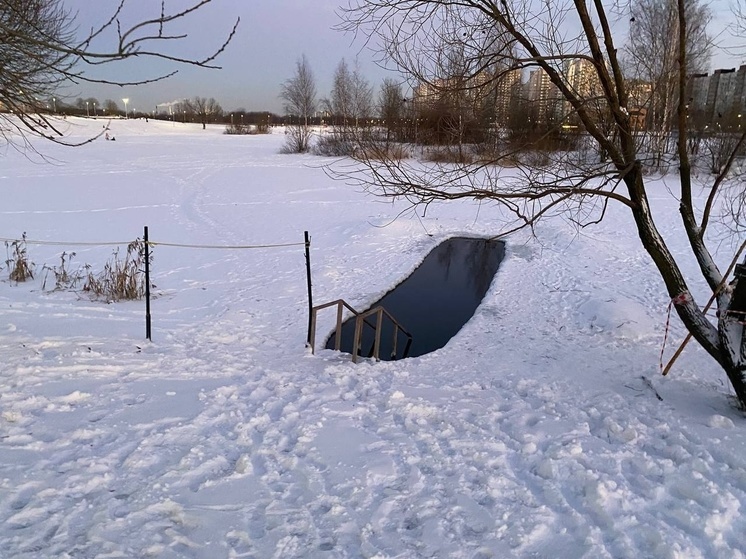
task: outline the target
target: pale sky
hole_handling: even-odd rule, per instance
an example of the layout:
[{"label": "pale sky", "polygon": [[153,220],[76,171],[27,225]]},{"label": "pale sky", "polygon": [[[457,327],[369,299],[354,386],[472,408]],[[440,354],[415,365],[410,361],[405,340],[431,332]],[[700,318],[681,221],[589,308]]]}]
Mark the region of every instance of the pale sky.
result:
[{"label": "pale sky", "polygon": [[[195,96],[213,97],[228,111],[241,107],[251,110],[269,110],[281,114],[283,110],[279,95],[281,84],[293,74],[296,60],[305,53],[315,74],[319,98],[328,96],[335,67],[344,56],[351,68],[356,57],[364,74],[377,91],[384,77],[397,75],[383,70],[375,64],[373,54],[365,48],[361,39],[331,28],[340,21],[335,12],[341,0],[215,0],[188,18],[186,30],[190,38],[179,46],[178,53],[198,57],[210,53],[222,43],[237,17],[242,18],[237,34],[227,49],[216,62],[222,70],[210,70],[180,66],[178,75],[160,83],[130,87],[114,87],[82,83],[65,92],[71,102],[78,97],[97,97],[102,104],[106,98],[115,99],[123,109],[122,98],[129,97],[129,109],[151,112],[157,104]],[[110,17],[119,1],[112,0],[65,0],[65,6],[78,13],[79,30],[83,32]],[[91,70],[85,74],[131,80],[153,76],[161,66],[145,59],[138,59],[136,63]],[[160,0],[128,0],[129,11],[125,17],[143,19],[158,15]],[[195,0],[167,0],[167,8],[193,4]]]},{"label": "pale sky", "polygon": [[[129,97],[129,109],[150,112],[159,104],[196,96],[214,97],[227,112],[241,107],[250,110],[267,110],[282,114],[283,108],[279,95],[281,84],[293,74],[296,60],[305,53],[315,74],[319,98],[329,96],[334,70],[343,56],[351,67],[357,57],[363,73],[376,90],[386,76],[399,80],[399,75],[382,70],[375,62],[373,53],[365,47],[362,40],[332,28],[341,21],[335,12],[345,0],[214,0],[178,26],[177,31],[189,33],[189,38],[183,42],[167,46],[180,55],[198,57],[208,55],[223,42],[237,17],[242,18],[237,35],[216,63],[222,66],[222,70],[208,70],[181,66],[177,75],[159,83],[130,87],[118,87],[81,83],[64,92],[70,102],[79,97],[97,97],[102,104],[107,98],[114,99],[123,108],[122,98]],[[81,33],[109,18],[119,0],[65,0],[65,6],[76,13]],[[135,62],[91,70],[87,75],[128,80],[146,79],[175,66],[165,66],[140,57]],[[138,21],[159,15],[160,0],[128,0],[123,21]],[[712,3],[715,18],[714,27],[722,27],[729,13],[719,0]],[[734,57],[720,54],[713,58],[713,68],[738,66],[741,62]],[[197,0],[166,0],[169,10],[194,4]],[[111,48],[111,36],[94,46]]]}]

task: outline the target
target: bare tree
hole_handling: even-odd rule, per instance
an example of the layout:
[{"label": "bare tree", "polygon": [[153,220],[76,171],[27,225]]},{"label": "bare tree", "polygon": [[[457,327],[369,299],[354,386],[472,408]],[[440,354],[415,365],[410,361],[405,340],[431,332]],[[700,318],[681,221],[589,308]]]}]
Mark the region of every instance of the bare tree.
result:
[{"label": "bare tree", "polygon": [[186,113],[195,118],[202,124],[204,131],[207,123],[213,122],[223,114],[223,110],[219,103],[213,98],[206,98],[198,96],[184,101],[182,110]]},{"label": "bare tree", "polygon": [[403,94],[402,85],[390,78],[385,78],[380,88],[378,102],[378,113],[386,130],[386,141],[396,141],[400,142],[404,141],[403,127],[404,107],[406,100]]},{"label": "bare tree", "polygon": [[320,101],[331,120],[332,128],[324,134],[320,135],[313,149],[315,154],[325,156],[339,156],[352,155],[355,143],[353,137],[355,133],[354,124],[357,119],[355,100],[355,86],[354,77],[344,58],[336,66],[330,98]]},{"label": "bare tree", "polygon": [[[131,25],[123,25],[121,17],[129,0],[118,0],[108,17],[104,18],[101,24],[82,37],[76,30],[76,16],[65,8],[63,0],[0,0],[0,59],[2,66],[0,73],[0,103],[15,116],[0,115],[0,134],[9,142],[11,132],[41,136],[53,141],[64,143],[62,132],[46,114],[45,99],[52,98],[60,86],[84,82],[123,85],[137,85],[162,80],[176,73],[177,69],[132,80],[120,80],[100,77],[96,72],[97,67],[114,64],[134,57],[160,59],[176,66],[185,65],[216,69],[215,60],[226,48],[236,32],[238,20],[218,47],[202,58],[183,57],[175,54],[175,46],[187,39],[187,35],[178,30],[182,21],[193,16],[213,0],[194,0],[192,5],[172,11],[168,10],[165,0],[154,2],[140,8],[143,18]],[[116,38],[105,48],[110,36]]]},{"label": "bare tree", "polygon": [[120,110],[118,105],[115,100],[109,99],[105,99],[103,107],[104,115],[109,116],[118,114]]},{"label": "bare tree", "polygon": [[343,58],[335,70],[330,98],[322,100],[322,105],[330,114],[334,126],[329,133],[320,136],[314,147],[314,153],[327,156],[336,156],[351,155],[354,148],[353,136],[367,133],[366,126],[373,110],[372,88],[362,74],[356,61],[355,70],[351,71]]},{"label": "bare tree", "polygon": [[354,71],[350,71],[344,57],[336,67],[330,99],[323,99],[323,105],[332,115],[335,124],[360,126],[362,118],[370,117],[373,111],[373,92],[372,88],[361,72],[356,59]]},{"label": "bare tree", "polygon": [[356,60],[354,69],[352,74],[351,85],[352,116],[356,127],[359,127],[365,124],[365,119],[371,117],[373,112],[373,88],[361,72],[358,61]]},{"label": "bare tree", "polygon": [[[629,37],[625,50],[624,70],[627,77],[640,80],[650,86],[649,95],[644,105],[647,111],[648,127],[654,132],[647,137],[656,166],[662,165],[664,155],[671,153],[672,131],[676,126],[678,95],[678,44],[670,38],[679,35],[679,19],[677,13],[677,0],[633,0],[630,7],[632,13]],[[684,0],[683,4],[686,20],[684,34],[687,52],[686,76],[706,70],[709,65],[712,44],[706,28],[712,18],[709,6],[697,0]]]},{"label": "bare tree", "polygon": [[305,54],[296,63],[296,69],[294,75],[283,84],[280,96],[284,102],[285,113],[297,120],[286,129],[288,134],[283,151],[290,153],[301,153],[309,151],[311,136],[311,131],[309,123],[316,109],[316,90],[315,79]]},{"label": "bare tree", "polygon": [[746,0],[734,0],[732,7],[733,20],[728,27],[728,31],[731,36],[736,41],[733,47],[727,49],[729,52],[742,55],[746,52],[746,41],[743,40],[746,36]]},{"label": "bare tree", "polygon": [[353,104],[353,77],[344,58],[339,63],[335,70],[331,94],[329,98],[322,101],[323,108],[331,114],[332,123],[336,125],[340,124],[346,126],[354,111]]},{"label": "bare tree", "polygon": [[[707,202],[701,210],[695,206],[693,193],[695,186],[687,146],[688,135],[686,89],[689,64],[688,31],[690,22],[689,0],[678,0],[672,5],[678,26],[670,39],[675,49],[676,118],[679,183],[673,202],[680,211],[682,227],[692,253],[676,256],[666,247],[649,205],[646,180],[646,163],[639,155],[635,120],[628,109],[629,93],[609,13],[603,0],[573,0],[569,3],[525,2],[518,0],[352,0],[345,13],[346,27],[377,37],[390,61],[398,65],[401,71],[417,76],[425,75],[439,44],[461,42],[468,61],[473,60],[475,69],[505,62],[507,67],[541,69],[590,138],[606,156],[606,162],[578,160],[568,151],[546,161],[517,160],[521,173],[504,173],[499,158],[476,165],[413,164],[398,160],[366,158],[364,149],[359,152],[365,170],[352,176],[380,195],[405,198],[414,205],[465,198],[488,199],[503,207],[513,219],[502,230],[530,226],[546,216],[562,216],[581,227],[602,220],[609,202],[623,204],[631,213],[639,239],[658,270],[674,308],[688,331],[725,371],[740,403],[746,406],[746,342],[744,327],[746,308],[746,263],[736,268],[735,278],[729,280],[731,268],[723,271],[715,260],[706,235],[719,196],[723,193],[735,154],[707,186]],[[695,257],[700,274],[711,290],[719,315],[713,324],[688,287],[699,278],[686,277],[678,259]],[[590,64],[592,79],[599,83],[598,103],[592,109],[584,89],[573,87],[567,70],[570,63],[583,60]],[[493,53],[484,48],[481,30],[490,28],[509,48]],[[599,109],[613,122],[616,133],[608,136],[597,120]],[[734,217],[729,225],[739,225]],[[741,252],[735,251],[734,264]],[[578,29],[576,36],[567,30]]]},{"label": "bare tree", "polygon": [[[438,13],[420,29],[415,25],[403,28],[387,46],[386,53],[406,73],[413,84],[412,114],[416,140],[426,144],[436,144],[442,147],[428,151],[433,156],[463,160],[471,157],[471,150],[483,151],[493,149],[483,144],[493,132],[497,116],[505,117],[507,103],[500,99],[510,88],[506,79],[509,74],[516,75],[512,56],[513,40],[483,18],[467,18],[449,17],[455,7],[441,2]],[[456,153],[450,153],[454,145]],[[417,28],[419,33],[410,33]]]}]

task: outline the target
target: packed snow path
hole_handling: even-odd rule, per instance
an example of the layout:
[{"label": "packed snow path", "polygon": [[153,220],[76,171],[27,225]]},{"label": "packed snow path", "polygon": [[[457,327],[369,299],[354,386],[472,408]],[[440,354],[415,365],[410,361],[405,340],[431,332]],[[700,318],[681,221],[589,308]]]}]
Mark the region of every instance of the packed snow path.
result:
[{"label": "packed snow path", "polygon": [[[0,557],[111,558],[322,557],[744,558],[746,467],[744,418],[731,407],[724,377],[702,352],[690,347],[668,380],[656,371],[667,302],[653,268],[635,239],[622,208],[601,225],[580,235],[558,222],[541,227],[537,240],[516,234],[484,304],[459,335],[440,351],[411,360],[353,365],[347,356],[321,349],[315,357],[303,346],[307,318],[302,247],[247,252],[155,247],[154,343],[145,342],[142,303],[108,304],[88,301],[83,294],[42,292],[40,279],[22,285],[0,284],[2,374],[0,398]],[[493,209],[460,203],[431,209],[426,217],[391,219],[401,210],[325,177],[318,158],[276,155],[283,136],[229,137],[213,131],[161,123],[116,122],[117,144],[101,141],[79,150],[52,151],[56,164],[38,164],[8,151],[0,184],[2,199],[0,236],[27,233],[30,239],[97,241],[133,239],[149,224],[152,239],[195,244],[245,244],[301,241],[303,229],[312,232],[315,295],[319,301],[343,297],[362,308],[407,275],[438,242],[452,235],[491,235],[499,226]],[[57,264],[60,247],[28,246],[37,267]],[[678,252],[686,241],[675,237],[675,206],[661,207],[667,239]],[[111,249],[83,248],[75,259],[100,266]],[[655,203],[670,202],[662,183]],[[671,338],[681,340],[682,328],[674,322]]]}]

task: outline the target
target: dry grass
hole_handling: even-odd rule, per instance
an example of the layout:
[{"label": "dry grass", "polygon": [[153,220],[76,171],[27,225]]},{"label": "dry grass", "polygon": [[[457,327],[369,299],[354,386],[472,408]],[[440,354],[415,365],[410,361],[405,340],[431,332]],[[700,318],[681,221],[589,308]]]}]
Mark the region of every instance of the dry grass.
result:
[{"label": "dry grass", "polygon": [[7,256],[5,263],[7,267],[10,281],[17,282],[24,282],[34,277],[33,270],[35,265],[29,259],[26,247],[26,233],[24,232],[20,240],[8,241],[5,242]]},{"label": "dry grass", "polygon": [[424,159],[431,162],[440,163],[469,164],[474,163],[476,158],[470,150],[458,149],[452,146],[447,147],[440,147],[427,149],[424,154]]},{"label": "dry grass", "polygon": [[107,261],[102,272],[96,274],[89,272],[82,289],[95,298],[114,302],[122,300],[134,300],[143,298],[145,294],[145,277],[144,273],[145,253],[145,242],[138,239],[128,245],[126,255],[121,258],[118,247],[114,252],[111,259]]},{"label": "dry grass", "polygon": [[354,154],[356,158],[364,160],[400,160],[409,158],[411,154],[405,145],[397,143],[370,143],[363,146],[358,146]]},{"label": "dry grass", "polygon": [[60,262],[59,266],[43,266],[44,276],[42,284],[42,290],[46,290],[50,274],[54,277],[54,287],[50,290],[62,290],[75,289],[85,276],[84,268],[89,270],[90,266],[80,267],[74,270],[70,267],[72,261],[77,254],[73,252],[63,252],[60,256]]}]

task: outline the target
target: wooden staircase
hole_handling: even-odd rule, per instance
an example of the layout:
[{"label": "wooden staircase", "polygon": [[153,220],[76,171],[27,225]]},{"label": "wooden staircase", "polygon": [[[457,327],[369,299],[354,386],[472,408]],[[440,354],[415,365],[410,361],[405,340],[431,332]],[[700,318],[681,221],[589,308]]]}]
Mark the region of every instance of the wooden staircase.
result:
[{"label": "wooden staircase", "polygon": [[[391,356],[392,361],[397,359],[397,347],[398,335],[400,331],[408,338],[400,358],[406,358],[412,345],[412,335],[402,327],[400,323],[382,306],[378,306],[361,313],[357,311],[341,298],[328,303],[312,307],[309,337],[309,344],[313,353],[315,354],[315,342],[317,315],[320,310],[337,306],[337,316],[335,334],[335,350],[340,351],[341,347],[341,339],[344,309],[350,311],[355,317],[355,324],[353,346],[352,361],[357,364],[362,346],[363,327],[367,326],[373,330],[374,342],[367,356],[380,361],[381,331],[385,318],[393,324],[393,348]],[[375,315],[375,322],[371,322],[368,318]]]}]

